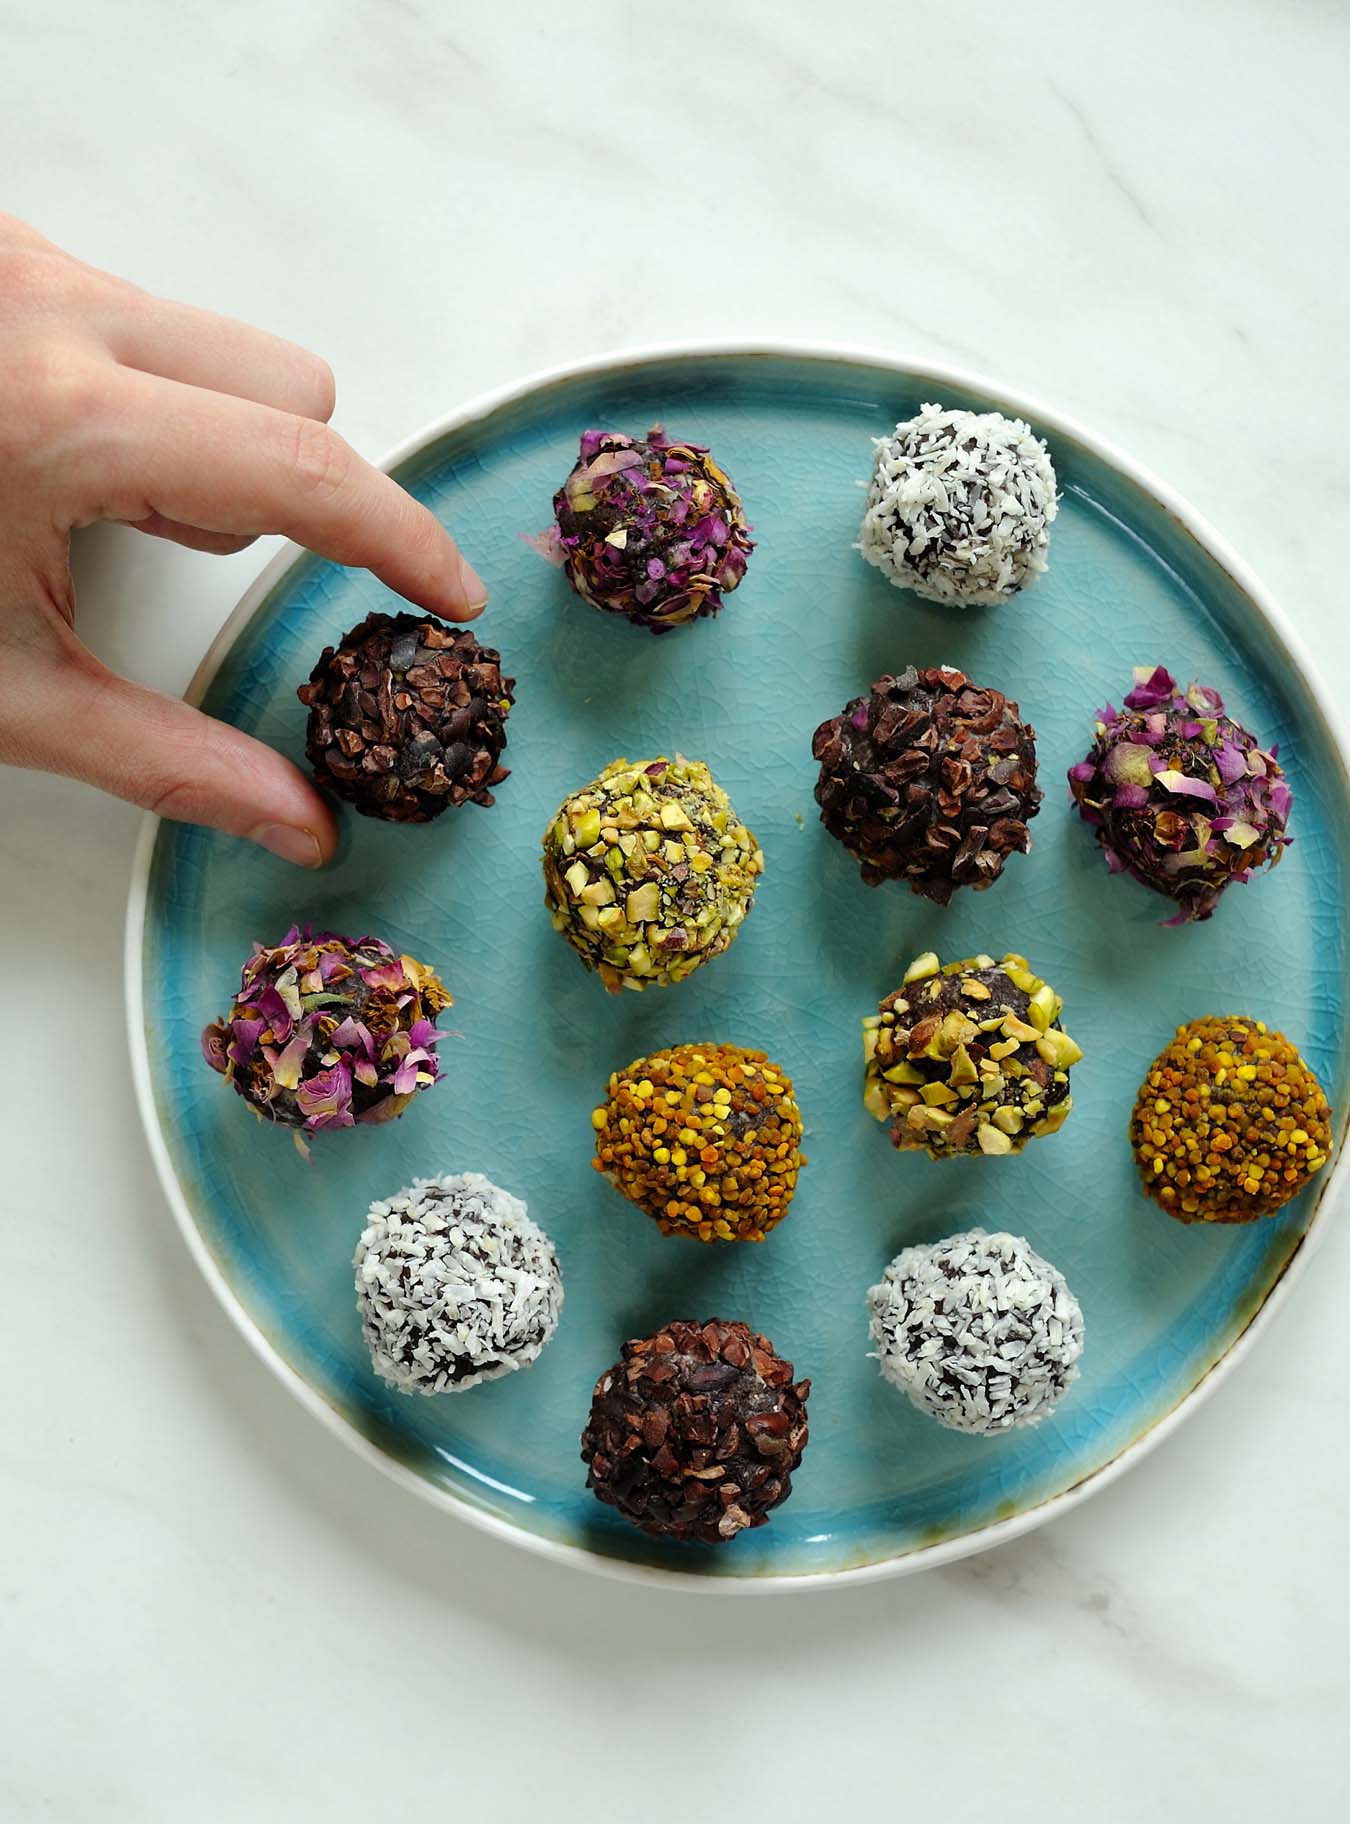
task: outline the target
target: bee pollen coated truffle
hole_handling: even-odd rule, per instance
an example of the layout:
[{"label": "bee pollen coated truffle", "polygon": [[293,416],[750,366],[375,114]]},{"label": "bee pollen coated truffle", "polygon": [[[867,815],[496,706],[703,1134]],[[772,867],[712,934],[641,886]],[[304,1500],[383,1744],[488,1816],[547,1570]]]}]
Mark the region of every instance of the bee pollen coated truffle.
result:
[{"label": "bee pollen coated truffle", "polygon": [[1125,871],[1181,908],[1167,923],[1176,925],[1210,918],[1228,885],[1247,882],[1258,869],[1275,866],[1291,839],[1285,833],[1293,799],[1273,749],[1263,750],[1253,735],[1227,715],[1220,692],[1193,682],[1183,694],[1165,667],[1137,668],[1120,712],[1108,703],[1098,714],[1093,745],[1085,759],[1069,769],[1070,792],[1082,818],[1093,827],[1111,872]]},{"label": "bee pollen coated truffle", "polygon": [[889,1263],[881,1282],[867,1293],[870,1331],[883,1375],[910,1398],[911,1403],[949,1429],[982,1435],[1038,1424],[1077,1378],[1084,1333],[1082,1310],[1059,1271],[1017,1236],[974,1229],[932,1244],[906,1248]]},{"label": "bee pollen coated truffle", "polygon": [[994,412],[975,413],[926,404],[918,415],[878,440],[858,548],[890,581],[935,602],[957,606],[1001,603],[1032,582],[1045,569],[1050,525],[1058,510],[1054,470],[1045,446],[1023,421]]},{"label": "bee pollen coated truffle", "polygon": [[1009,855],[1031,849],[1028,821],[1040,808],[1034,729],[1019,719],[1018,706],[995,689],[979,687],[956,668],[909,668],[897,677],[885,676],[815,731],[812,754],[821,764],[815,795],[825,827],[858,859],[865,884],[906,879],[913,892],[944,906],[962,885],[984,890],[998,878]]},{"label": "bee pollen coated truffle", "polygon": [[277,946],[257,945],[242,970],[240,990],[228,1014],[204,1029],[203,1055],[260,1117],[297,1129],[303,1151],[303,1134],[392,1119],[439,1076],[437,1017],[452,998],[433,971],[373,936],[355,939],[294,925]]},{"label": "bee pollen coated truffle", "polygon": [[317,781],[365,815],[392,822],[424,823],[467,801],[489,807],[494,801],[491,788],[509,776],[498,760],[506,744],[505,722],[513,703],[513,679],[502,677],[499,652],[480,645],[472,631],[406,612],[392,616],[376,612],[346,634],[336,648],[326,648],[298,695],[309,708],[306,750]]},{"label": "bee pollen coated truffle", "polygon": [[1332,1142],[1330,1108],[1322,1088],[1292,1043],[1261,1022],[1232,1015],[1202,1018],[1182,1026],[1152,1064],[1141,1085],[1131,1119],[1131,1144],[1146,1194],[1181,1222],[1243,1222],[1277,1213],[1327,1161]]},{"label": "bee pollen coated truffle", "polygon": [[937,1158],[961,1154],[997,1156],[1020,1152],[1030,1139],[1056,1132],[1071,1111],[1069,1070],[1084,1054],[1061,1026],[1062,997],[1032,972],[1025,958],[1009,952],[998,962],[984,954],[944,966],[931,951],[911,963],[901,987],[881,1002],[878,1013],[864,1019],[865,1106],[877,1120],[888,1122],[896,1148],[922,1148]]},{"label": "bee pollen coated truffle", "polygon": [[404,1393],[427,1394],[465,1390],[533,1364],[556,1330],[564,1296],[554,1245],[528,1216],[524,1203],[477,1173],[422,1179],[388,1199],[372,1205],[354,1257],[357,1302],[373,1367],[380,1377]]},{"label": "bee pollen coated truffle", "polygon": [[594,1111],[595,1168],[667,1234],[683,1234],[705,1241],[761,1240],[785,1217],[805,1158],[801,1151],[802,1121],[789,1078],[762,1053],[728,1045],[685,1044],[651,1054],[610,1077],[606,1101]]},{"label": "bee pollen coated truffle", "polygon": [[554,925],[611,992],[675,983],[730,945],[751,906],[764,859],[761,849],[703,763],[679,756],[635,763],[617,759],[595,780],[565,800],[544,834],[543,857],[547,907]]},{"label": "bee pollen coated truffle", "polygon": [[659,634],[703,616],[715,615],[743,578],[752,543],[738,494],[704,445],[670,440],[658,424],[641,440],[616,432],[589,430],[582,435],[578,460],[554,498],[555,524],[531,544],[562,567],[575,592],[595,607]]},{"label": "bee pollen coated truffle", "polygon": [[717,1544],[764,1523],[772,1509],[786,1499],[807,1442],[809,1381],[794,1382],[792,1365],[777,1355],[768,1339],[739,1322],[710,1319],[704,1322],[675,1321],[646,1338],[625,1343],[618,1362],[599,1378],[580,1448],[594,1494],[643,1531],[655,1536]]}]

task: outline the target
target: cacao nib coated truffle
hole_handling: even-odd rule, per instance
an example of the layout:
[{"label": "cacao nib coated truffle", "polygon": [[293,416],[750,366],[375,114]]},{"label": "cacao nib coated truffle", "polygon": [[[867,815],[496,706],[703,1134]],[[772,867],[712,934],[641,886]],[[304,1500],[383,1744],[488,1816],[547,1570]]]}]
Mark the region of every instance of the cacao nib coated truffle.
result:
[{"label": "cacao nib coated truffle", "polygon": [[358,1306],[375,1373],[400,1391],[427,1395],[461,1391],[533,1364],[556,1330],[563,1300],[562,1282],[554,1245],[528,1216],[524,1203],[479,1174],[467,1173],[424,1180],[372,1205],[353,1260]]},{"label": "cacao nib coated truffle", "polygon": [[633,1525],[654,1536],[716,1544],[764,1523],[770,1511],[787,1498],[807,1440],[808,1381],[792,1382],[792,1366],[777,1355],[768,1340],[740,1323],[711,1319],[704,1322],[673,1321],[649,1338],[625,1343],[619,1361],[599,1379],[582,1441],[581,1457],[589,1466],[588,1484],[600,1500],[617,1508]]},{"label": "cacao nib coated truffle", "polygon": [[1169,925],[1208,919],[1231,881],[1246,882],[1257,869],[1276,865],[1290,839],[1284,834],[1293,799],[1273,749],[1263,750],[1250,732],[1226,715],[1220,692],[1193,682],[1184,694],[1164,667],[1136,668],[1134,685],[1119,713],[1109,704],[1098,713],[1094,743],[1084,761],[1069,769],[1069,787],[1082,818],[1094,827],[1111,872],[1123,871],[1180,905]]},{"label": "cacao nib coated truffle", "polygon": [[622,433],[591,430],[582,434],[578,460],[554,500],[556,524],[533,543],[562,567],[575,592],[595,607],[659,634],[699,617],[718,614],[724,595],[740,585],[753,545],[738,493],[704,446],[670,440],[658,424],[640,441]]},{"label": "cacao nib coated truffle", "polygon": [[309,708],[306,751],[318,781],[363,814],[391,822],[426,823],[468,800],[487,807],[494,802],[491,788],[509,775],[498,762],[506,743],[505,721],[513,702],[513,680],[502,676],[498,651],[481,646],[471,631],[412,614],[372,613],[333,647],[326,648],[298,696]]},{"label": "cacao nib coated truffle", "polygon": [[1278,1213],[1327,1162],[1332,1143],[1330,1107],[1320,1084],[1293,1044],[1263,1023],[1234,1015],[1202,1018],[1182,1026],[1152,1064],[1141,1085],[1131,1120],[1131,1144],[1146,1194],[1181,1222],[1242,1223]]},{"label": "cacao nib coated truffle", "polygon": [[988,888],[998,878],[1008,855],[1031,849],[1027,822],[1039,809],[1034,728],[1019,719],[1018,706],[997,690],[976,686],[961,671],[946,667],[918,670],[910,666],[898,677],[886,676],[814,732],[813,754],[821,764],[815,795],[825,827],[859,860],[865,884],[905,879],[913,892],[944,906],[958,887]]},{"label": "cacao nib coated truffle", "polygon": [[600,776],[564,801],[542,839],[546,902],[553,924],[610,992],[676,983],[731,945],[751,907],[765,858],[705,764],[679,756],[643,762],[613,761]]},{"label": "cacao nib coated truffle", "polygon": [[910,1398],[915,1406],[949,1429],[984,1435],[1038,1424],[1061,1399],[1077,1376],[1084,1335],[1082,1310],[1060,1272],[1019,1237],[975,1229],[932,1244],[906,1248],[889,1263],[882,1280],[867,1295],[871,1334],[883,1375]]},{"label": "cacao nib coated truffle", "polygon": [[993,412],[948,411],[928,403],[914,419],[898,424],[891,435],[875,441],[875,462],[858,544],[863,556],[894,583],[938,603],[960,606],[1001,603],[1029,584],[1047,567],[1048,529],[1058,510],[1054,470],[1045,446],[1024,422]]},{"label": "cacao nib coated truffle", "polygon": [[762,1240],[787,1214],[805,1158],[801,1151],[802,1120],[789,1077],[762,1052],[716,1044],[685,1044],[651,1054],[610,1077],[606,1102],[592,1112],[596,1151],[593,1164],[627,1198],[659,1224],[662,1233],[692,1236],[703,1242]]},{"label": "cacao nib coated truffle", "polygon": [[416,1094],[439,1078],[437,1016],[453,999],[433,971],[374,937],[351,939],[305,926],[293,926],[277,947],[257,945],[242,971],[241,987],[227,1017],[208,1026],[201,1037],[204,1057],[263,1118],[309,1133],[389,1120],[401,1115]]},{"label": "cacao nib coated truffle", "polygon": [[877,1014],[864,1019],[865,1106],[876,1119],[889,1122],[892,1141],[899,1150],[920,1148],[939,1158],[959,1154],[998,1156],[1022,1151],[1029,1139],[1057,1132],[1072,1108],[1068,1071],[1084,1054],[1059,1024],[1063,999],[1031,971],[1025,959],[1010,952],[998,963],[985,954],[943,966],[931,951],[912,962],[901,988],[883,1000]]}]

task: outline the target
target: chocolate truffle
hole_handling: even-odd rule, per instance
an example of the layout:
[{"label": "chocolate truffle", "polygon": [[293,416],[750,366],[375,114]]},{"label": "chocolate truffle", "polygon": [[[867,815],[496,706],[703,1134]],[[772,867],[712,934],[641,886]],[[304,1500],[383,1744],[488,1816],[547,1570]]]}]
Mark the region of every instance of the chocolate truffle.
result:
[{"label": "chocolate truffle", "polygon": [[634,763],[617,759],[595,780],[565,800],[544,835],[543,856],[547,906],[554,925],[611,992],[676,983],[731,944],[751,906],[764,854],[704,764],[678,756]]},{"label": "chocolate truffle", "polygon": [[1063,999],[1031,971],[1024,957],[1010,953],[998,962],[984,954],[943,966],[931,951],[910,964],[901,987],[881,1002],[878,1014],[864,1018],[865,1107],[878,1121],[889,1121],[892,1143],[899,1149],[923,1149],[936,1158],[960,1154],[997,1156],[1020,1152],[1030,1139],[1057,1132],[1072,1108],[1068,1071],[1084,1054],[1059,1024]]},{"label": "chocolate truffle", "polygon": [[883,1375],[910,1398],[913,1404],[948,1429],[985,1435],[1038,1424],[1059,1401],[1077,1377],[1084,1336],[1083,1312],[1060,1272],[1017,1236],[974,1229],[932,1244],[905,1248],[889,1263],[881,1282],[867,1294],[870,1332]]},{"label": "chocolate truffle", "polygon": [[913,892],[944,906],[958,887],[988,888],[998,878],[1009,855],[1031,849],[1027,822],[1039,809],[1034,728],[1019,719],[1018,705],[994,689],[977,686],[961,671],[946,667],[918,670],[910,666],[898,677],[885,676],[814,732],[813,753],[821,767],[814,793],[826,828],[859,860],[864,883],[906,879]]},{"label": "chocolate truffle", "polygon": [[1181,1222],[1245,1222],[1277,1213],[1327,1161],[1332,1142],[1329,1105],[1321,1086],[1292,1043],[1263,1024],[1237,1015],[1201,1018],[1182,1026],[1152,1064],[1140,1088],[1131,1119],[1131,1144],[1146,1194]]},{"label": "chocolate truffle", "polygon": [[303,1136],[325,1130],[386,1121],[401,1115],[416,1094],[439,1078],[437,1016],[453,999],[433,971],[375,937],[349,938],[294,925],[276,947],[257,944],[242,970],[241,988],[227,1016],[206,1027],[201,1039],[204,1056],[261,1118],[295,1129],[303,1152]]},{"label": "chocolate truffle", "polygon": [[659,635],[702,616],[716,615],[744,575],[752,543],[739,495],[704,446],[669,439],[659,424],[642,441],[618,432],[591,430],[582,434],[578,460],[554,498],[555,524],[532,543],[549,559],[561,565],[575,592],[592,605]]},{"label": "chocolate truffle", "polygon": [[861,554],[898,587],[907,587],[928,600],[948,605],[997,604],[1016,594],[1045,569],[1050,525],[1058,510],[1055,475],[1047,449],[1024,422],[995,412],[974,413],[925,404],[918,416],[897,425],[891,435],[875,440],[875,459],[860,536]]},{"label": "chocolate truffle", "polygon": [[1284,833],[1293,798],[1272,748],[1264,750],[1250,732],[1226,715],[1220,692],[1193,682],[1184,694],[1164,667],[1135,669],[1135,682],[1119,713],[1109,704],[1098,713],[1094,742],[1086,758],[1069,770],[1069,787],[1082,818],[1093,826],[1111,872],[1125,872],[1177,903],[1180,909],[1166,924],[1175,925],[1210,918],[1226,886],[1276,863],[1290,840]]},{"label": "chocolate truffle", "polygon": [[375,1373],[403,1393],[459,1392],[533,1364],[556,1330],[563,1301],[562,1281],[554,1245],[528,1216],[525,1204],[478,1173],[424,1179],[371,1207],[354,1258],[357,1302]]},{"label": "chocolate truffle", "polygon": [[593,1113],[596,1152],[593,1164],[621,1193],[658,1223],[663,1234],[687,1235],[705,1242],[761,1239],[785,1217],[805,1158],[800,1149],[802,1122],[790,1079],[761,1052],[723,1044],[685,1044],[653,1053],[610,1077],[606,1101]]},{"label": "chocolate truffle", "polygon": [[599,1378],[581,1444],[582,1459],[589,1465],[588,1487],[639,1529],[654,1536],[716,1544],[765,1522],[770,1511],[787,1498],[807,1441],[808,1380],[794,1383],[792,1365],[778,1356],[769,1340],[741,1323],[711,1319],[704,1322],[674,1321],[648,1338],[625,1343],[619,1361]]},{"label": "chocolate truffle", "polygon": [[372,613],[333,647],[326,648],[298,696],[309,708],[306,751],[317,781],[363,814],[390,822],[425,823],[468,801],[488,807],[494,800],[491,788],[509,775],[498,763],[506,742],[505,721],[513,702],[513,680],[502,676],[498,651],[481,646],[471,631],[417,615]]}]

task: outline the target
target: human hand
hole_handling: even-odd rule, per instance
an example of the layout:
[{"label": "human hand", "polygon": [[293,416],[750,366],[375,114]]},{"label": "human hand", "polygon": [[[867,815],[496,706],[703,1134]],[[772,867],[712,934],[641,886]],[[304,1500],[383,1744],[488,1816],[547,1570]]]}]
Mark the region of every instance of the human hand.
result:
[{"label": "human hand", "polygon": [[276,751],[191,707],[114,675],[75,635],[68,538],[73,528],[110,519],[204,552],[237,552],[262,533],[283,533],[338,563],[366,567],[390,587],[431,612],[459,622],[481,613],[487,591],[434,516],[327,427],[334,403],[333,375],[321,359],[258,330],[182,304],[165,302],[61,252],[24,224],[0,214],[0,761],[76,777],[170,818],[203,823],[253,840],[288,860],[316,868],[330,857],[337,837],[332,813],[314,787]]}]

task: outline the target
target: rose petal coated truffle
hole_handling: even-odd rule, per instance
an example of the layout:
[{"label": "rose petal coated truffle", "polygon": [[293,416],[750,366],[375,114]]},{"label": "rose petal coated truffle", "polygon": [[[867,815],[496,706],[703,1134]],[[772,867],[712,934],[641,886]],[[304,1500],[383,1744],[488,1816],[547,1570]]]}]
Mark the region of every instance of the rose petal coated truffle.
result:
[{"label": "rose petal coated truffle", "polygon": [[1119,713],[1109,704],[1098,713],[1094,743],[1085,759],[1069,770],[1070,792],[1083,819],[1094,827],[1111,872],[1123,871],[1179,904],[1180,911],[1165,923],[1176,925],[1209,918],[1230,882],[1246,882],[1257,869],[1275,865],[1290,840],[1284,833],[1293,799],[1273,749],[1263,750],[1253,735],[1226,715],[1220,693],[1193,682],[1184,694],[1163,666],[1136,668],[1134,685]]},{"label": "rose petal coated truffle", "polygon": [[898,1149],[924,1149],[936,1158],[958,1154],[998,1156],[1022,1151],[1029,1139],[1057,1132],[1072,1108],[1068,1072],[1084,1053],[1061,1027],[1062,998],[1031,971],[1024,957],[1009,953],[999,962],[984,954],[943,966],[931,951],[912,962],[901,988],[883,1000],[877,1014],[864,1019],[865,1106],[878,1121],[889,1122],[892,1141]]},{"label": "rose petal coated truffle", "polygon": [[860,536],[860,553],[893,583],[938,603],[960,606],[1001,603],[1032,582],[1045,569],[1050,525],[1058,510],[1054,470],[1045,446],[1024,422],[994,412],[979,414],[926,404],[915,418],[897,425],[893,434],[875,441],[875,459]]},{"label": "rose petal coated truffle", "polygon": [[750,908],[765,859],[751,832],[737,818],[726,795],[703,763],[679,756],[635,763],[617,759],[595,780],[565,800],[544,835],[543,856],[547,906],[554,925],[611,992],[675,983],[730,945]]},{"label": "rose petal coated truffle", "polygon": [[528,1217],[525,1204],[478,1173],[424,1179],[371,1207],[354,1258],[357,1303],[375,1372],[399,1391],[427,1395],[461,1391],[533,1364],[556,1330],[564,1295],[554,1244]]},{"label": "rose petal coated truffle", "polygon": [[243,969],[240,991],[227,1017],[208,1026],[201,1037],[204,1057],[262,1117],[307,1133],[393,1119],[439,1075],[437,1017],[452,998],[433,971],[374,937],[353,939],[294,925],[276,947],[257,945]]},{"label": "rose petal coated truffle", "polygon": [[802,1122],[789,1077],[761,1053],[723,1044],[685,1044],[649,1055],[610,1077],[606,1101],[593,1112],[596,1153],[593,1163],[623,1195],[658,1223],[663,1233],[691,1236],[705,1242],[763,1239],[786,1215],[805,1158],[801,1151]]},{"label": "rose petal coated truffle", "polygon": [[372,613],[334,648],[326,648],[298,696],[309,707],[306,752],[318,781],[363,814],[391,822],[425,823],[468,801],[489,807],[494,801],[491,788],[509,775],[498,763],[506,742],[505,721],[513,702],[513,679],[502,677],[499,652],[480,645],[472,632],[417,615]]},{"label": "rose petal coated truffle", "polygon": [[859,860],[864,883],[906,879],[913,892],[944,906],[958,887],[988,888],[998,878],[1009,855],[1031,849],[1027,821],[1037,814],[1042,795],[1036,784],[1035,730],[1019,719],[1018,706],[998,691],[974,685],[961,671],[946,667],[921,670],[910,667],[897,677],[886,676],[814,732],[813,753],[821,765],[815,795],[825,827]]},{"label": "rose petal coated truffle", "polygon": [[633,1525],[654,1536],[716,1544],[764,1523],[770,1511],[786,1499],[807,1442],[809,1381],[794,1382],[792,1365],[778,1356],[769,1341],[740,1323],[711,1319],[701,1323],[677,1320],[648,1338],[625,1343],[619,1361],[599,1379],[581,1442],[581,1456],[589,1466],[588,1483],[599,1500],[617,1508]]},{"label": "rose petal coated truffle", "polygon": [[870,1332],[883,1375],[908,1396],[914,1405],[948,1429],[984,1435],[1037,1424],[1059,1402],[1077,1376],[1084,1335],[1082,1311],[1060,1272],[1017,1236],[974,1229],[933,1244],[906,1248],[889,1263],[882,1281],[867,1294]]},{"label": "rose petal coated truffle", "polygon": [[658,424],[640,441],[622,433],[591,430],[582,435],[578,460],[554,499],[555,525],[533,543],[550,560],[561,564],[575,592],[595,607],[659,634],[703,616],[717,615],[727,594],[740,584],[753,546],[738,494],[703,445],[672,441]]},{"label": "rose petal coated truffle", "polygon": [[1327,1161],[1332,1142],[1330,1108],[1323,1090],[1295,1047],[1281,1034],[1239,1015],[1201,1018],[1180,1027],[1146,1073],[1135,1104],[1130,1126],[1131,1144],[1146,1194],[1181,1222],[1243,1222],[1277,1213]]}]

